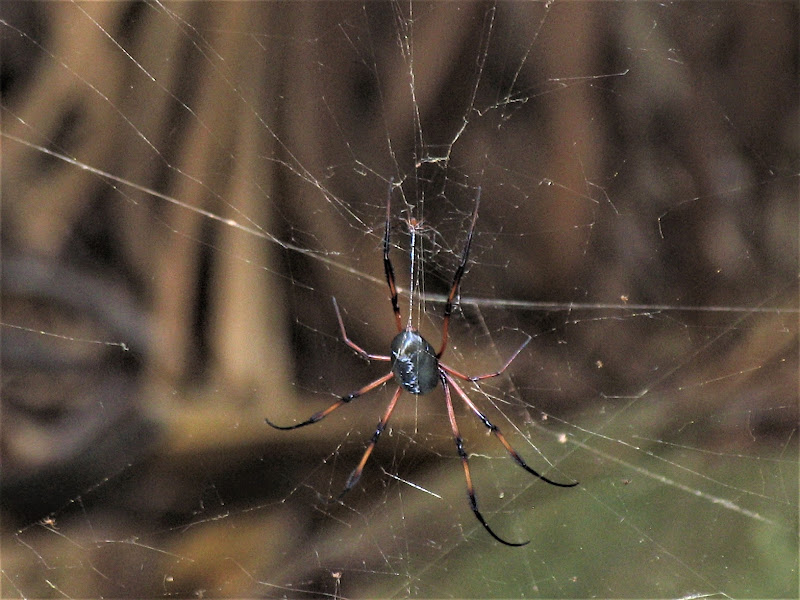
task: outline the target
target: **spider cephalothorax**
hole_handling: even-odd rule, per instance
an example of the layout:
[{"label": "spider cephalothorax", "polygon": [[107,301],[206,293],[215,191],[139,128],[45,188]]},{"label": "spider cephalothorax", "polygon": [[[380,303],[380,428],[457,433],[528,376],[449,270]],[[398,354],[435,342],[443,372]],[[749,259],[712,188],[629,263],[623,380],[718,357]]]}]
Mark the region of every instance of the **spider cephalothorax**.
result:
[{"label": "spider cephalothorax", "polygon": [[410,393],[420,395],[431,391],[437,386],[439,379],[439,361],[433,348],[416,330],[406,329],[396,335],[391,344],[392,370],[396,380],[401,387]]}]

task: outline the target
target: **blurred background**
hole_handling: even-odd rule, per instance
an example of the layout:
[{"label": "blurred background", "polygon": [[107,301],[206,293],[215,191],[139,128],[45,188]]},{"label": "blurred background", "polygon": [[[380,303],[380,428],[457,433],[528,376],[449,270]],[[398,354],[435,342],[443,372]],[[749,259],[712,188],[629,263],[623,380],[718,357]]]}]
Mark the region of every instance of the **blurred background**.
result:
[{"label": "blurred background", "polygon": [[[798,590],[798,8],[796,2],[746,3],[554,2],[543,3],[4,2],[0,5],[2,122],[2,597],[749,597],[792,597]],[[263,420],[294,424],[387,372],[387,363],[362,361],[342,341],[331,298],[337,298],[350,338],[371,353],[385,354],[396,330],[383,274],[382,241],[390,188],[393,252],[403,312],[435,347],[440,337],[442,312],[480,188],[480,212],[445,363],[468,374],[492,373],[531,335],[531,341],[501,377],[465,388],[533,468],[559,481],[581,481],[575,489],[554,488],[521,471],[458,398],[454,398],[481,509],[498,535],[531,544],[510,549],[491,540],[472,514],[441,391],[402,399],[355,490],[335,501],[392,395],[391,383],[349,404],[316,425],[288,432],[270,429]],[[419,280],[409,303],[410,223],[414,222]]]}]

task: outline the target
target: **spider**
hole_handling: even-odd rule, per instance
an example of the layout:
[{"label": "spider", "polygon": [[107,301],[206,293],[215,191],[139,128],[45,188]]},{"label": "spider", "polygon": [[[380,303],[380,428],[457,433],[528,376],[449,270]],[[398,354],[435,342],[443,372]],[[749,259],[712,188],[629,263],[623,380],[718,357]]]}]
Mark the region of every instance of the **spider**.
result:
[{"label": "spider", "polygon": [[468,376],[439,361],[447,348],[449,322],[467,264],[480,201],[480,187],[477,195],[465,244],[445,305],[440,349],[436,351],[410,323],[404,327],[402,323],[394,272],[390,258],[391,184],[390,182],[386,211],[385,233],[383,239],[383,263],[398,333],[391,341],[391,356],[371,354],[349,339],[335,297],[333,303],[342,337],[345,343],[359,355],[368,360],[391,362],[391,371],[359,389],[341,397],[327,408],[314,414],[305,421],[292,425],[280,426],[266,419],[267,424],[278,430],[291,430],[317,423],[340,407],[384,384],[394,377],[398,385],[360,461],[348,477],[339,499],[356,485],[362,474],[364,467],[388,421],[403,390],[415,395],[427,394],[436,388],[439,382],[443,387],[447,411],[456,446],[464,471],[470,508],[478,520],[493,538],[504,545],[516,547],[527,545],[529,541],[518,543],[507,541],[493,531],[479,510],[471,476],[468,459],[455,417],[451,394],[451,387],[483,424],[500,442],[514,461],[527,472],[552,485],[562,487],[575,487],[579,482],[563,483],[554,481],[530,468],[496,426],[476,406],[455,379],[473,383],[501,375],[530,341],[530,335],[499,370],[484,375]]}]

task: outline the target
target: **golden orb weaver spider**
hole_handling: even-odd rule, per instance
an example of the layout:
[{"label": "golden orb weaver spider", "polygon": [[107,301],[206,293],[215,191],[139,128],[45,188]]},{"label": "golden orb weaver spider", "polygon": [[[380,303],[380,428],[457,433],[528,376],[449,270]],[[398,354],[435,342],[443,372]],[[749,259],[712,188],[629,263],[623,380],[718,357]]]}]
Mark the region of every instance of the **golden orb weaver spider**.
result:
[{"label": "golden orb weaver spider", "polygon": [[471,476],[468,459],[455,417],[451,394],[451,386],[482,423],[500,442],[516,463],[529,473],[554,486],[575,487],[579,482],[561,483],[552,480],[529,467],[496,426],[478,409],[455,379],[471,382],[497,377],[503,373],[530,341],[530,335],[498,371],[478,376],[465,375],[439,361],[447,348],[449,323],[461,280],[465,271],[478,214],[480,187],[477,195],[464,248],[445,304],[441,346],[437,353],[411,324],[403,328],[398,301],[398,294],[390,255],[391,193],[394,182],[390,182],[386,211],[385,231],[383,239],[383,263],[398,331],[391,343],[391,356],[371,354],[349,339],[335,297],[333,301],[343,340],[348,346],[365,359],[392,363],[391,371],[361,388],[341,397],[327,408],[316,413],[303,422],[287,426],[279,426],[265,418],[267,424],[278,430],[292,430],[318,422],[340,407],[395,378],[398,386],[360,461],[349,476],[339,498],[353,488],[360,478],[365,465],[388,421],[403,390],[416,395],[426,394],[434,389],[440,381],[444,390],[447,411],[458,454],[464,470],[470,507],[477,519],[494,539],[506,546],[525,546],[529,541],[517,543],[504,540],[492,530],[479,510]]}]

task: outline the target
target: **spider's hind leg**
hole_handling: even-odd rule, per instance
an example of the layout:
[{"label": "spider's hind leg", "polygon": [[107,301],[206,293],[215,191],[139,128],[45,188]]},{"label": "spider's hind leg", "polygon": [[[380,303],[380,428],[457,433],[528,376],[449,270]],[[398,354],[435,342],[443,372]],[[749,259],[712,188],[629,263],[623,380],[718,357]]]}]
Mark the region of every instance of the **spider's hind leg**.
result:
[{"label": "spider's hind leg", "polygon": [[379,438],[385,427],[394,409],[402,391],[402,388],[398,386],[389,404],[385,413],[379,422],[373,435],[359,463],[351,473],[348,478],[343,489],[338,496],[336,500],[340,499],[356,485],[360,478],[366,463],[377,443]]},{"label": "spider's hind leg", "polygon": [[528,541],[517,543],[507,541],[500,537],[492,530],[479,510],[470,471],[468,457],[466,452],[463,447],[463,443],[455,417],[450,390],[450,386],[448,381],[452,382],[452,379],[444,371],[440,371],[442,383],[444,390],[448,415],[450,422],[458,453],[462,463],[464,470],[470,507],[477,519],[484,527],[491,536],[499,542],[505,545],[515,547],[523,546],[529,543]]},{"label": "spider's hind leg", "polygon": [[492,423],[475,405],[469,398],[464,391],[448,373],[444,373],[444,377],[456,390],[459,395],[487,428],[501,443],[515,462],[527,472],[552,485],[560,487],[573,487],[579,484],[579,482],[563,483],[557,482],[539,473],[527,465],[527,464],[518,453],[510,444],[497,426]]},{"label": "spider's hind leg", "polygon": [[281,426],[277,425],[268,419],[265,419],[266,423],[275,429],[282,430],[290,430],[300,428],[318,422],[343,405],[381,385],[389,380],[393,377],[393,373],[391,372],[355,391],[342,397],[327,408],[314,414],[303,422],[287,426]]}]

